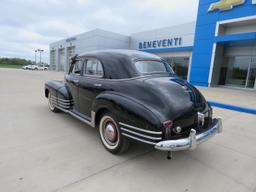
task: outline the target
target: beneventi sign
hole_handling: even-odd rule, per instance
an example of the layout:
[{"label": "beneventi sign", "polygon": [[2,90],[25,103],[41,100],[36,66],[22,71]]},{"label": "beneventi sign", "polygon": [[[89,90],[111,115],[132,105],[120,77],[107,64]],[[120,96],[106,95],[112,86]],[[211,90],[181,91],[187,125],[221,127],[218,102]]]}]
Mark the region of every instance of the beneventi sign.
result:
[{"label": "beneventi sign", "polygon": [[177,46],[181,46],[182,44],[182,38],[180,37],[176,37],[174,38],[158,40],[153,40],[149,41],[139,42],[139,49],[146,49],[163,48],[168,48]]}]

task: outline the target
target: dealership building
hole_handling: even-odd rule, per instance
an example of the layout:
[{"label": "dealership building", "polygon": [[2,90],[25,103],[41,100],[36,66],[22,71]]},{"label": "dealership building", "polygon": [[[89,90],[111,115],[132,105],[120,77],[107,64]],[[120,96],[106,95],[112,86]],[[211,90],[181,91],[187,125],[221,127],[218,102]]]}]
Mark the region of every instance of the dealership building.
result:
[{"label": "dealership building", "polygon": [[197,20],[194,22],[132,34],[128,36],[108,31],[97,29],[58,41],[50,44],[50,67],[54,70],[62,70],[67,71],[69,67],[69,58],[74,55],[89,51],[107,49],[128,49],[139,50],[159,55],[172,65],[176,73],[182,78],[187,80],[194,85],[203,86],[222,86],[242,88],[256,90],[256,0],[199,0],[199,4]]}]

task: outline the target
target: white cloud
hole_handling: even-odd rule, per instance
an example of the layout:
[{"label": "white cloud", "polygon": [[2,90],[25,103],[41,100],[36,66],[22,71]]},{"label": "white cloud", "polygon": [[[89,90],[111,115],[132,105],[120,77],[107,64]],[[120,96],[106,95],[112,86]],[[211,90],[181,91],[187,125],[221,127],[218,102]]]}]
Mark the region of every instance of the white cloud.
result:
[{"label": "white cloud", "polygon": [[125,24],[125,19],[121,16],[116,14],[108,7],[104,7],[97,10],[90,16],[91,20],[93,20],[97,22],[111,23],[116,24],[122,25]]},{"label": "white cloud", "polygon": [[34,50],[39,48],[47,51],[44,55],[44,60],[48,61],[48,48],[50,43],[66,37],[81,33],[92,29],[99,28],[125,34],[162,27],[178,24],[195,20],[198,4],[198,0],[131,0],[127,1],[113,0],[104,1],[100,0],[36,0],[24,0],[20,1],[16,0],[1,0],[0,25],[0,57],[6,56],[11,57],[22,57],[30,59],[34,59]]}]

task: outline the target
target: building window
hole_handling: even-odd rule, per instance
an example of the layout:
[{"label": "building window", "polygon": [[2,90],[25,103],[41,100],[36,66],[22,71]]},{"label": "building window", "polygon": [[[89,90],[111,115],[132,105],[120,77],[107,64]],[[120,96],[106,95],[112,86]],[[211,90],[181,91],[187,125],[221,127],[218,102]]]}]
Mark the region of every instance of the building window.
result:
[{"label": "building window", "polygon": [[254,56],[234,56],[232,57],[228,57],[224,58],[224,61],[220,69],[220,75],[219,84],[222,85],[232,86],[244,88],[253,88],[255,87],[256,77],[256,57]]}]

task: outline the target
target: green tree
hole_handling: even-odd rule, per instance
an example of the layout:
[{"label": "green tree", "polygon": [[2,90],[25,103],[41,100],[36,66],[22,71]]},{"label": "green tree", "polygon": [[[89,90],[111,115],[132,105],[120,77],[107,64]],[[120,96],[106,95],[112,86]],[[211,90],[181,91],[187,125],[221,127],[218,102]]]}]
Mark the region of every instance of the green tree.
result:
[{"label": "green tree", "polygon": [[0,69],[1,67],[10,68],[20,68],[24,65],[28,65],[33,63],[31,62],[33,61],[19,58],[0,58]]}]

